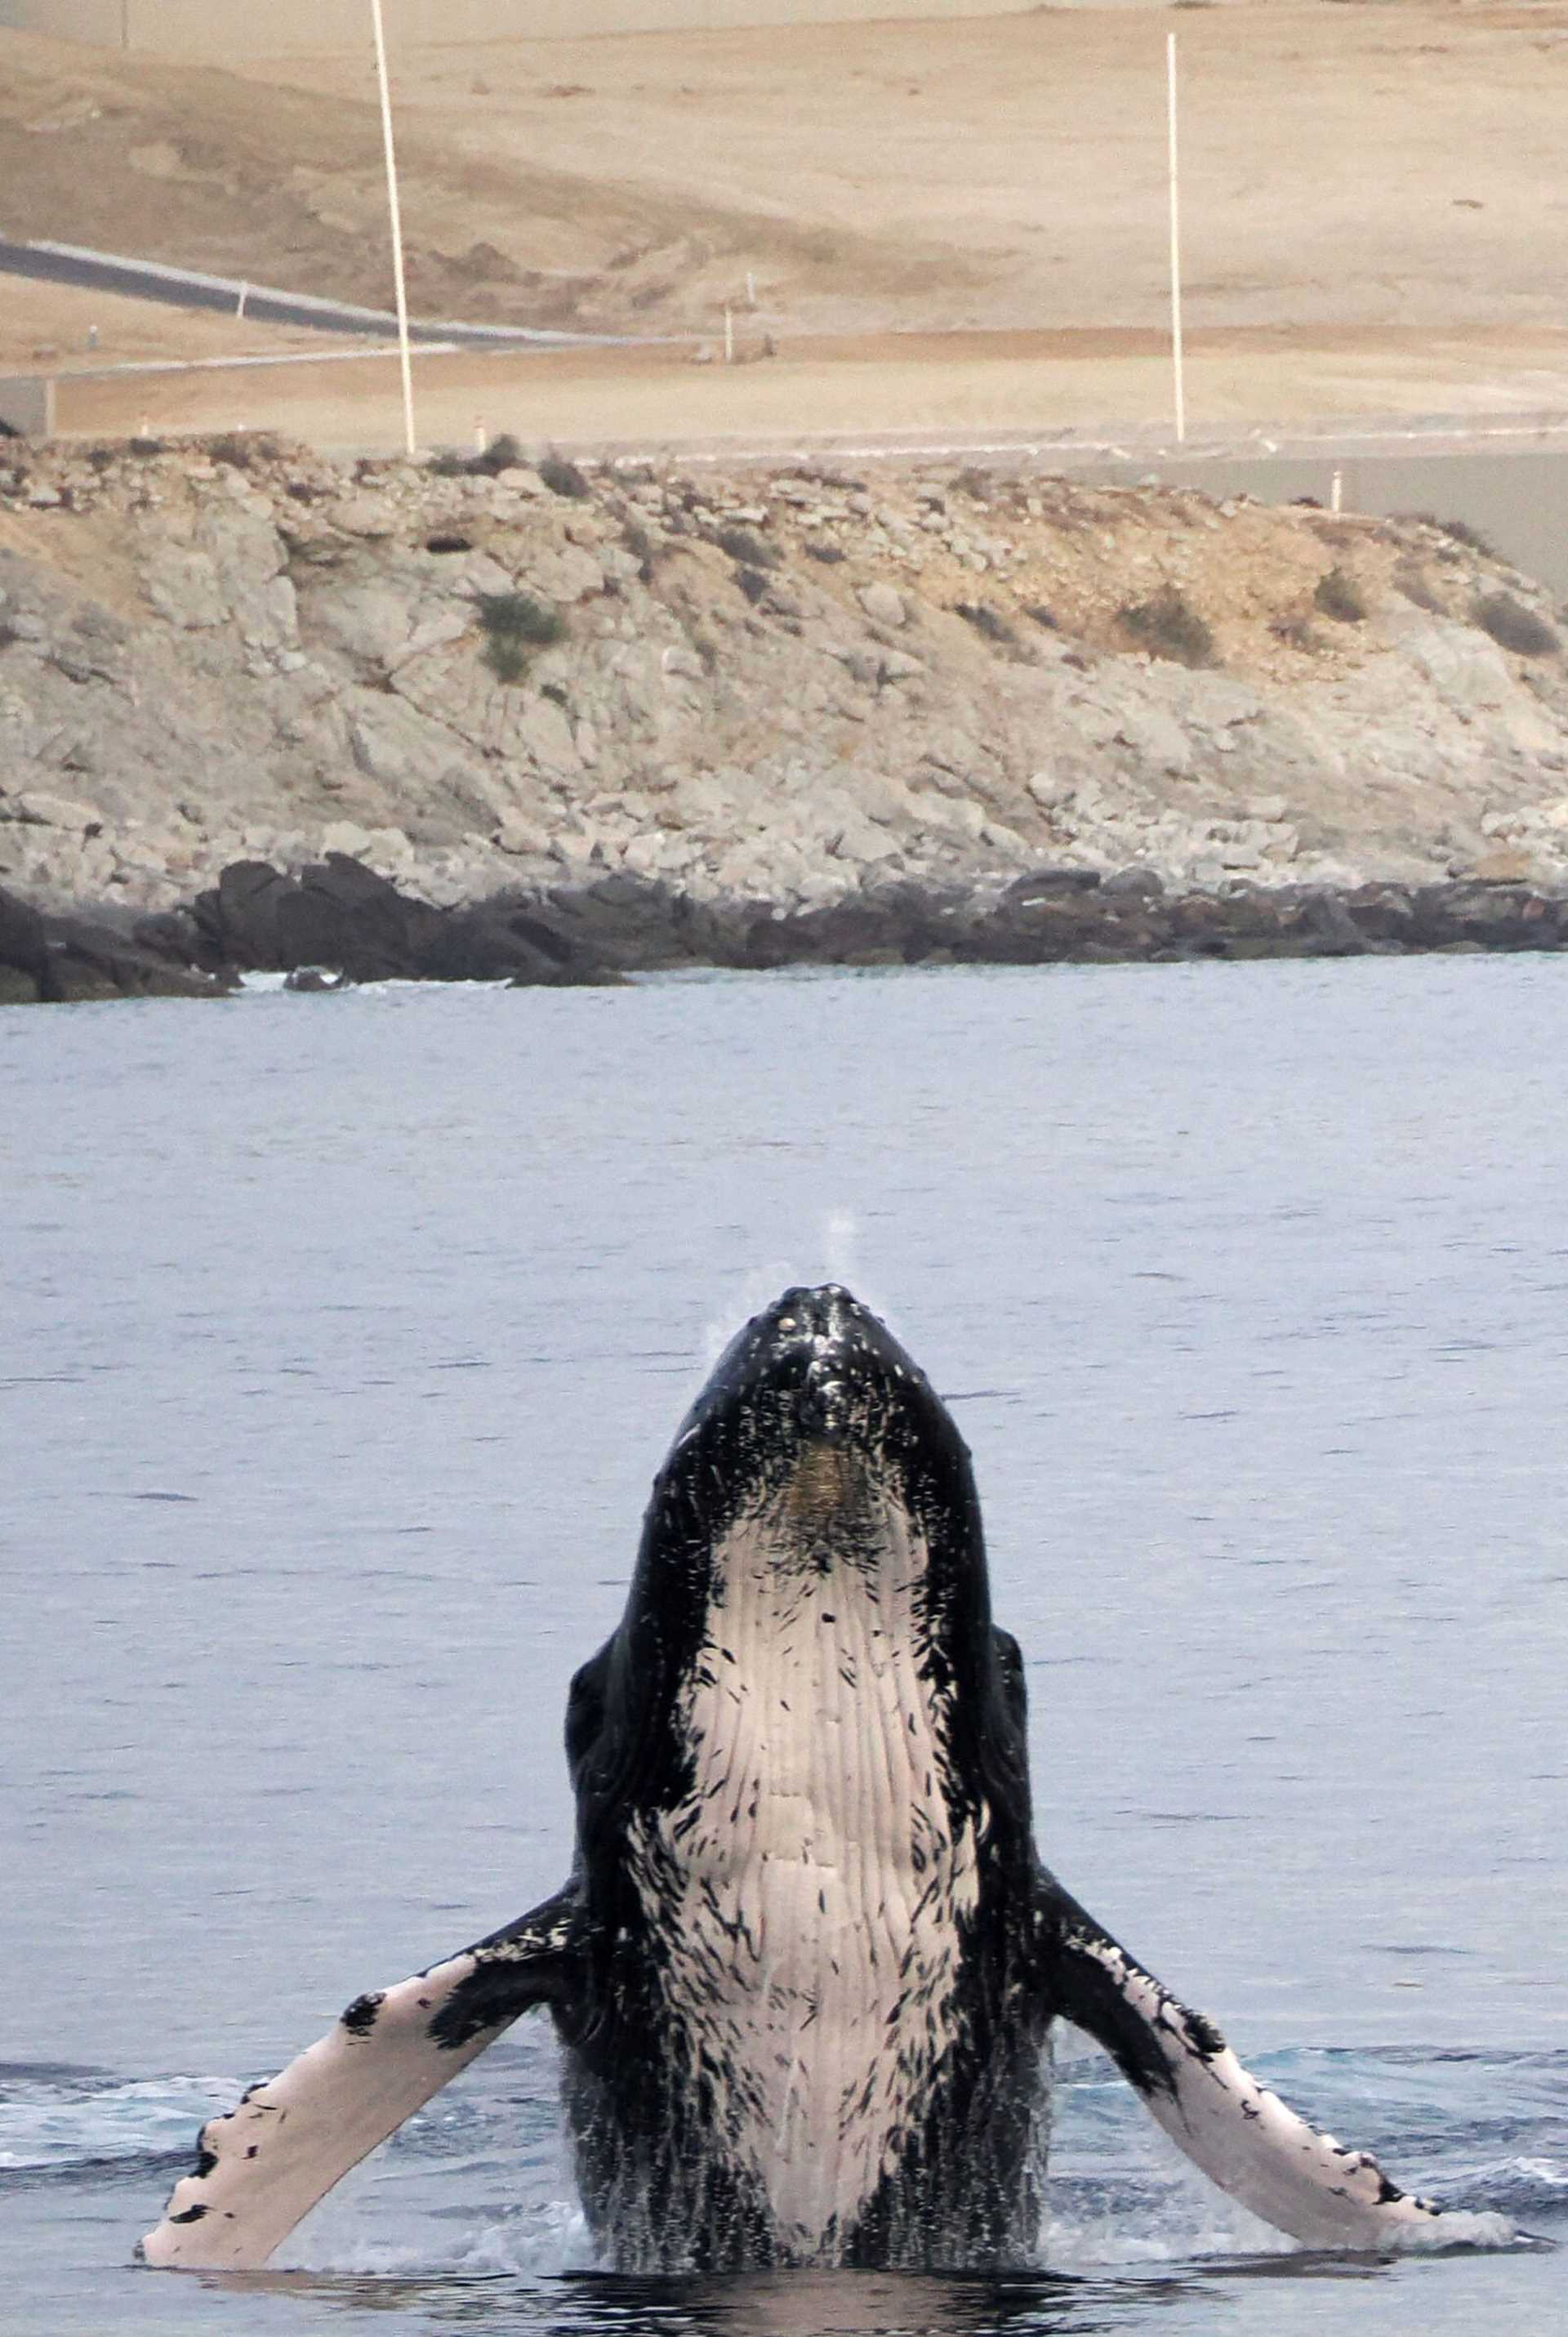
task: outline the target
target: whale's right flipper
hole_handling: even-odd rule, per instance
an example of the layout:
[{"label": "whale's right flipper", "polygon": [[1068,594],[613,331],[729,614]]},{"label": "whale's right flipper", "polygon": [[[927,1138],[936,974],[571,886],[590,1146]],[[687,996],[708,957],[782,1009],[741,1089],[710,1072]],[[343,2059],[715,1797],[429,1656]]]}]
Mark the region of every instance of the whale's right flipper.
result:
[{"label": "whale's right flipper", "polygon": [[1247,2071],[1208,2017],[1184,2007],[1048,1877],[1040,1908],[1046,1967],[1058,2013],[1095,2038],[1115,2061],[1161,2127],[1218,2185],[1261,2218],[1309,2245],[1329,2249],[1382,2250],[1423,2232],[1441,2242],[1452,2225],[1433,2203],[1397,2187],[1370,2155],[1347,2147],[1310,2126]]},{"label": "whale's right flipper", "polygon": [[268,2082],[250,2089],[234,2111],[209,2121],[200,2135],[198,2167],[176,2185],[161,2223],[141,2244],[144,2262],[159,2267],[256,2270],[335,2184],[528,2009],[570,1995],[577,1956],[578,1898],[570,1887],[510,1926],[421,1974],[355,2000],[330,2032]]}]

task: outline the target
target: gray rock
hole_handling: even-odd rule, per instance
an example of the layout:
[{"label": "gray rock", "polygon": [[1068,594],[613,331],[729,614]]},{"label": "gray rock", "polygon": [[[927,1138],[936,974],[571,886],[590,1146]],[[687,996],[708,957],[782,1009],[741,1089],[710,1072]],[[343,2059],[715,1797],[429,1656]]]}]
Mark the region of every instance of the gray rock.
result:
[{"label": "gray rock", "polygon": [[857,597],[866,615],[875,623],[895,629],[901,628],[907,622],[908,610],[903,595],[891,584],[879,581],[859,588]]},{"label": "gray rock", "polygon": [[351,536],[371,540],[390,538],[399,533],[401,515],[397,505],[390,496],[361,491],[343,498],[328,507],[327,516],[333,526]]},{"label": "gray rock", "polygon": [[81,835],[99,822],[99,815],[86,803],[34,789],[26,789],[6,797],[0,797],[0,819],[11,819],[28,825]]},{"label": "gray rock", "polygon": [[1159,874],[1151,868],[1134,865],[1110,872],[1104,877],[1101,890],[1111,897],[1155,898],[1164,892],[1165,886]]},{"label": "gray rock", "polygon": [[207,552],[169,544],[155,545],[143,571],[146,590],[154,609],[171,623],[187,631],[220,626],[229,615],[214,563]]}]

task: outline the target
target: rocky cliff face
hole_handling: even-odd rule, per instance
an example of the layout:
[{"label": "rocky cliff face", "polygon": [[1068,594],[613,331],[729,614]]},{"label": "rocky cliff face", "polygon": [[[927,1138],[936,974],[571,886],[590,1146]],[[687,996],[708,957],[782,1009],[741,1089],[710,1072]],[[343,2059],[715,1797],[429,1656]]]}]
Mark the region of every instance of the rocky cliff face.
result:
[{"label": "rocky cliff face", "polygon": [[1568,677],[1539,591],[1438,527],[970,471],[579,474],[565,464],[335,464],[303,450],[240,439],[201,445],[0,453],[0,883],[47,907],[88,901],[155,911],[189,899],[241,857],[288,871],[337,851],[443,905],[629,871],[700,903],[740,899],[818,910],[872,883],[996,884],[1042,867],[1143,871],[1175,890],[1472,875],[1568,889]]}]

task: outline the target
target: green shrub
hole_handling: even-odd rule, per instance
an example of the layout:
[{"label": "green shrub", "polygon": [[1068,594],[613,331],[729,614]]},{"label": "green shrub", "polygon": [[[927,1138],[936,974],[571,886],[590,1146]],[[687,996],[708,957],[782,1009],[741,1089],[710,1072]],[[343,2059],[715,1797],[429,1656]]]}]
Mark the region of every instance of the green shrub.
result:
[{"label": "green shrub", "polygon": [[1153,655],[1195,668],[1214,662],[1215,645],[1212,629],[1174,584],[1168,582],[1146,601],[1125,605],[1119,613],[1119,622],[1138,644]]},{"label": "green shrub", "polygon": [[1441,516],[1432,512],[1418,512],[1404,515],[1415,523],[1433,528],[1462,545],[1486,558],[1497,558],[1495,547],[1482,532],[1463,519]]},{"label": "green shrub", "polygon": [[1500,591],[1478,598],[1473,609],[1474,621],[1504,648],[1526,658],[1555,654],[1561,647],[1559,637],[1550,625],[1509,593]]},{"label": "green shrub", "polygon": [[478,476],[496,476],[505,470],[525,464],[528,458],[519,441],[511,433],[502,433],[489,442],[482,451],[466,455],[449,449],[432,457],[425,467],[432,475],[442,477]]},{"label": "green shrub", "polygon": [[504,471],[523,465],[526,461],[524,451],[513,434],[503,432],[490,441],[484,451],[471,457],[467,467],[472,474],[496,476]]},{"label": "green shrub", "polygon": [[496,680],[503,685],[513,685],[524,680],[531,663],[531,652],[526,644],[511,636],[498,634],[488,637],[482,653],[483,661]]},{"label": "green shrub", "polygon": [[537,464],[539,477],[551,492],[567,499],[582,500],[590,497],[591,488],[586,474],[576,464],[551,452]]},{"label": "green shrub", "polygon": [[497,680],[510,685],[523,680],[536,650],[557,643],[567,635],[566,622],[558,611],[522,591],[502,593],[479,593],[474,597],[480,625],[485,638],[482,657]]},{"label": "green shrub", "polygon": [[1351,623],[1362,622],[1368,615],[1368,605],[1355,578],[1342,565],[1335,564],[1319,580],[1313,593],[1314,604],[1320,612],[1339,621]]},{"label": "green shrub", "polygon": [[566,622],[555,608],[520,590],[502,593],[477,593],[475,599],[481,623],[488,636],[504,635],[535,647],[550,646],[566,636]]},{"label": "green shrub", "polygon": [[1433,585],[1426,569],[1414,558],[1405,558],[1396,566],[1393,581],[1398,590],[1415,605],[1429,612],[1438,614],[1446,613],[1445,605]]},{"label": "green shrub", "polygon": [[781,555],[775,548],[766,543],[748,529],[736,525],[721,527],[715,533],[713,542],[738,564],[752,568],[773,568],[779,564]]},{"label": "green shrub", "polygon": [[1018,636],[1014,628],[1005,616],[988,603],[962,601],[953,605],[955,612],[984,637],[998,646],[1015,648],[1018,644]]}]

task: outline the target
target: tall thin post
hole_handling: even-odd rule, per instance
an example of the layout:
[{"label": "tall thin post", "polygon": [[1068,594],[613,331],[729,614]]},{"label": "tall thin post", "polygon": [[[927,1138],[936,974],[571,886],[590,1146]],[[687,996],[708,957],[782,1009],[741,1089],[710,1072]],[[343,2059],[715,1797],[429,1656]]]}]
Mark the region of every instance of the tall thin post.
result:
[{"label": "tall thin post", "polygon": [[1171,331],[1176,438],[1179,444],[1185,439],[1185,413],[1179,211],[1176,38],[1174,33],[1167,35],[1168,157],[1169,193]]},{"label": "tall thin post", "polygon": [[406,453],[412,458],[416,451],[412,372],[401,218],[382,0],[371,0],[382,119],[399,341]]}]

